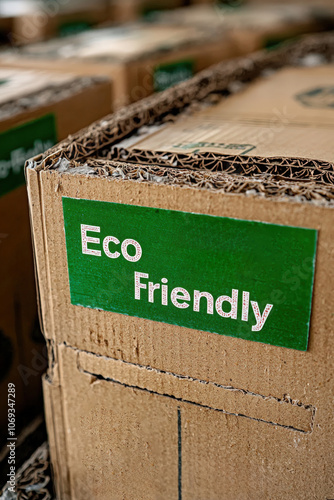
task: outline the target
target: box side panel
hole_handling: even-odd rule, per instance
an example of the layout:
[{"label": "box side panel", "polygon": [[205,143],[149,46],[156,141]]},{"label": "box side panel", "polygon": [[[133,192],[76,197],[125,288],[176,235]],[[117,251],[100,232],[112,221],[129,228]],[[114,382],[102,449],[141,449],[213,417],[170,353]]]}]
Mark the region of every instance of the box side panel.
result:
[{"label": "box side panel", "polygon": [[41,194],[39,174],[34,170],[30,168],[26,170],[27,188],[29,200],[30,220],[33,242],[34,260],[37,289],[37,297],[39,305],[40,322],[44,336],[50,335],[50,339],[53,337],[53,333],[51,317],[51,305],[49,293],[48,272],[46,251],[45,244],[45,237],[43,217],[43,210]]},{"label": "box side panel", "polygon": [[[325,443],[320,429],[316,428],[311,432],[302,432],[236,414],[228,414],[208,406],[199,405],[190,400],[192,389],[186,388],[183,381],[178,380],[173,387],[163,382],[157,373],[149,373],[150,381],[147,385],[137,366],[135,374],[132,367],[124,363],[121,373],[112,360],[61,345],[59,349],[65,421],[69,453],[68,457],[71,473],[72,499],[93,498],[97,500],[119,498],[157,499],[176,498],[203,500],[268,499],[283,500],[287,498],[306,499],[330,498],[333,493],[328,456],[322,455]],[[187,396],[188,401],[177,396]]]}]

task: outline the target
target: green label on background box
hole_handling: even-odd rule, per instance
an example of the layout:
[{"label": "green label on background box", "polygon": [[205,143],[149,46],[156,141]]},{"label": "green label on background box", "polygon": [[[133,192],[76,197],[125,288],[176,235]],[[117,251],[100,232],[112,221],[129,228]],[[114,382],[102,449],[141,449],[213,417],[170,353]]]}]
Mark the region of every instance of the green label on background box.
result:
[{"label": "green label on background box", "polygon": [[167,89],[172,86],[177,84],[192,77],[194,73],[194,61],[192,60],[179,61],[179,62],[164,64],[159,65],[154,68],[153,79],[154,91],[159,92]]},{"label": "green label on background box", "polygon": [[52,113],[40,118],[10,129],[10,130],[0,133],[0,196],[1,196],[25,183],[24,172],[24,165],[26,160],[46,151],[49,148],[56,144],[57,140],[55,117]]},{"label": "green label on background box", "polygon": [[87,21],[80,21],[76,20],[78,21],[73,21],[65,22],[60,25],[58,29],[58,32],[59,36],[64,37],[70,36],[76,34],[89,30],[92,28],[92,23],[91,23]]},{"label": "green label on background box", "polygon": [[215,333],[301,350],[307,350],[317,236],[316,230],[176,211],[64,197],[63,206],[71,299],[71,304],[124,314]]}]

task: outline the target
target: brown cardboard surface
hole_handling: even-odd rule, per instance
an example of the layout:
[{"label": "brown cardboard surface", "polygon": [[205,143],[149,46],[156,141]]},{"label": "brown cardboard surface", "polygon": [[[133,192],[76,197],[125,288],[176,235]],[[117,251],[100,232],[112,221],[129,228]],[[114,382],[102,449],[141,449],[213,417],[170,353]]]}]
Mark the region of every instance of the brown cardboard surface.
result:
[{"label": "brown cardboard surface", "polygon": [[63,425],[63,406],[61,388],[56,379],[51,382],[49,376],[43,375],[43,392],[45,415],[47,419],[48,433],[48,439],[53,469],[53,476],[58,498],[70,499],[69,480],[69,473],[67,465],[67,459],[65,433]]},{"label": "brown cardboard surface", "polygon": [[112,358],[98,357],[80,350],[77,355],[77,366],[80,371],[105,379],[111,379],[116,382],[174,398],[180,400],[232,414],[243,414],[246,408],[246,418],[276,424],[283,427],[287,427],[304,432],[311,432],[313,428],[314,407],[292,405],[290,402],[269,397],[265,398],[258,394],[247,392],[230,387],[204,381],[169,372],[158,370]]},{"label": "brown cardboard surface", "polygon": [[[177,379],[174,385],[164,384],[155,371],[81,351],[62,345],[58,349],[63,415],[63,424],[59,423],[59,433],[63,426],[67,430],[62,451],[66,451],[71,499],[157,498],[212,499],[284,499],[290,496],[296,500],[331,497],[325,452],[319,453],[319,446],[328,446],[321,435],[321,429],[317,426],[310,432],[302,432],[248,417],[244,414],[232,414],[218,408],[196,402],[197,392],[194,386],[195,401],[190,401],[188,385],[196,386],[197,382]],[[147,386],[143,379],[148,376],[152,382]],[[271,405],[270,400],[263,400],[263,407]],[[163,376],[176,378],[172,373]],[[320,475],[323,481],[314,481]],[[242,408],[249,410],[247,403]]]},{"label": "brown cardboard surface", "polygon": [[[27,165],[28,188],[44,329],[52,361],[46,385],[48,426],[52,435],[52,459],[57,470],[57,491],[69,491],[72,499],[97,498],[162,498],[205,499],[229,500],[242,499],[320,499],[333,497],[333,423],[331,403],[333,399],[333,316],[332,312],[333,292],[330,285],[334,278],[333,227],[333,162],[277,156],[272,159],[243,155],[211,154],[211,167],[193,167],[193,156],[183,165],[165,166],[153,150],[148,162],[114,158],[112,146],[151,123],[162,125],[172,119],[178,126],[181,110],[188,107],[188,120],[195,108],[209,110],[210,97],[225,94],[232,83],[249,82],[249,87],[240,96],[252,95],[252,80],[269,70],[300,64],[309,53],[321,55],[328,61],[333,55],[334,37],[319,37],[270,54],[257,54],[251,58],[216,67],[175,88],[115,114],[59,145]],[[62,205],[64,196],[234,218],[316,229],[318,236],[309,345],[307,351],[297,351],[71,304]]]},{"label": "brown cardboard surface", "polygon": [[230,155],[234,150],[246,156],[305,158],[334,162],[334,154],[331,142],[333,132],[334,118],[332,83],[334,75],[334,65],[304,68],[283,69],[269,76],[261,78],[256,82],[226,99],[222,99],[217,105],[207,107],[158,130],[133,140],[130,146],[117,145],[122,151],[123,159],[126,149],[139,156],[145,150],[150,156],[152,151],[161,153],[157,161],[161,162],[160,156],[165,152],[188,154],[202,152],[213,152]]},{"label": "brown cardboard surface", "polygon": [[[314,126],[320,126],[333,125],[333,109],[330,91],[334,74],[334,64],[311,67],[284,68],[277,72],[261,77],[252,86],[247,86],[228,99],[223,100],[210,114],[215,114],[218,119],[223,117],[230,120],[269,123],[275,119],[279,120],[279,114],[284,115],[284,124],[298,124]],[[313,90],[324,90],[318,95],[312,95]]]},{"label": "brown cardboard surface", "polygon": [[[41,390],[40,377],[47,367],[47,354],[38,324],[38,313],[36,303],[36,289],[33,264],[27,194],[25,186],[20,186],[0,197],[0,244],[1,274],[0,300],[1,374],[0,388],[1,410],[0,414],[1,442],[6,437],[7,419],[7,386],[9,382],[16,383],[16,399],[17,425],[19,426],[22,415],[36,412],[41,404]],[[0,132],[4,132],[12,128],[29,122],[50,113],[55,113],[58,138],[61,139],[89,124],[95,119],[100,118],[108,111],[110,104],[110,83],[102,80],[90,81],[81,86],[77,77],[41,72],[0,68],[0,78],[8,81],[2,87],[0,102]],[[47,99],[42,102],[38,100],[47,89]],[[82,107],[82,102],[90,102],[89,106]],[[21,98],[24,102],[24,107],[20,106]],[[27,101],[32,100],[30,110]],[[76,88],[70,85],[77,81]],[[37,94],[37,101],[33,96]]]}]

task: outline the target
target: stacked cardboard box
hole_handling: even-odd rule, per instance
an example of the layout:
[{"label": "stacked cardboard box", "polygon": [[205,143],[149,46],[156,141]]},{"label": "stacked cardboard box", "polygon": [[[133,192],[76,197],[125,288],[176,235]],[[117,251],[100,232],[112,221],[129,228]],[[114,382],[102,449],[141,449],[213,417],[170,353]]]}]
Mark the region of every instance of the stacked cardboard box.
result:
[{"label": "stacked cardboard box", "polygon": [[56,36],[64,36],[88,29],[97,24],[107,21],[109,13],[105,2],[97,2],[92,6],[80,6],[72,8],[70,2],[68,4],[60,2],[15,2],[6,0],[1,2],[0,7],[0,28],[2,33],[3,39],[9,43],[16,45],[24,45],[29,43],[47,39]]},{"label": "stacked cardboard box", "polygon": [[31,45],[18,53],[3,54],[1,60],[3,64],[45,68],[62,71],[74,71],[80,74],[105,74],[113,79],[113,102],[115,109],[149,95],[155,91],[159,91],[190,77],[195,73],[215,63],[240,55],[240,48],[226,29],[212,32],[202,28],[167,25],[139,23],[118,28],[106,28],[95,30],[65,39],[54,40],[47,43]]},{"label": "stacked cardboard box", "polygon": [[316,17],[312,9],[293,5],[283,9],[278,7],[259,8],[253,7],[233,10],[206,6],[191,7],[181,10],[177,9],[160,15],[158,23],[146,23],[128,24],[122,27],[106,27],[63,39],[56,39],[46,43],[30,45],[18,52],[1,55],[2,63],[8,65],[21,65],[27,67],[45,68],[60,71],[74,71],[80,74],[104,74],[114,79],[113,100],[115,109],[159,91],[188,78],[199,71],[218,62],[248,53],[278,41],[304,32],[319,30],[327,27],[330,16]]},{"label": "stacked cardboard box", "polygon": [[43,323],[52,361],[43,383],[52,461],[59,498],[86,499],[153,498],[295,500],[333,498],[333,421],[330,403],[333,397],[333,290],[333,180],[334,152],[330,139],[334,125],[333,96],[333,72],[334,36],[308,38],[287,48],[219,65],[176,87],[118,113],[71,138],[26,165]]},{"label": "stacked cardboard box", "polygon": [[287,39],[306,33],[327,30],[334,27],[334,7],[329,5],[318,8],[317,6],[291,2],[287,5],[276,3],[263,3],[256,5],[244,5],[238,4],[237,8],[227,4],[221,3],[213,5],[196,5],[182,9],[161,13],[158,18],[161,22],[178,24],[186,26],[201,26],[205,25],[217,30],[222,29],[232,31],[244,48],[248,46],[259,49],[272,46]]},{"label": "stacked cardboard box", "polygon": [[7,383],[14,383],[16,387],[16,403],[17,425],[19,425],[22,414],[31,410],[35,411],[41,399],[40,378],[47,365],[47,357],[38,324],[34,275],[27,197],[24,176],[24,163],[31,155],[39,154],[59,141],[106,114],[110,105],[110,84],[105,79],[81,78],[70,75],[53,74],[48,72],[0,68],[0,250],[1,272],[0,303],[0,438],[1,444],[7,435]]}]

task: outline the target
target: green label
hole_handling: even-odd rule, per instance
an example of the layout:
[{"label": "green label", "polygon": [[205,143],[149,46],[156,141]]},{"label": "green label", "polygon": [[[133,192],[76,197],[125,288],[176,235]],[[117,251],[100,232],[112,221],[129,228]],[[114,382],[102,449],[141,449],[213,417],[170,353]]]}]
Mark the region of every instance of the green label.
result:
[{"label": "green label", "polygon": [[0,196],[1,196],[25,183],[24,172],[24,165],[26,160],[46,151],[49,148],[56,144],[57,140],[55,117],[52,113],[40,118],[10,129],[10,130],[0,133]]},{"label": "green label", "polygon": [[263,41],[263,47],[269,51],[274,50],[278,48],[287,43],[290,43],[294,41],[296,41],[300,38],[297,36],[276,35],[278,36],[274,37],[265,38]]},{"label": "green label", "polygon": [[71,301],[75,305],[119,313],[215,333],[301,350],[307,350],[315,259],[317,234],[315,230],[176,211],[63,197],[63,206]]},{"label": "green label", "polygon": [[194,60],[186,60],[173,63],[159,65],[154,68],[153,79],[154,91],[159,92],[167,89],[172,86],[177,84],[192,77],[194,73]]},{"label": "green label", "polygon": [[165,6],[161,5],[160,6],[158,2],[157,3],[153,3],[149,5],[144,6],[141,10],[141,17],[145,19],[145,21],[152,21],[152,22],[156,19],[160,12],[166,10]]},{"label": "green label", "polygon": [[68,22],[62,23],[59,27],[58,32],[59,36],[64,37],[70,36],[79,33],[89,30],[92,28],[92,24],[90,22],[86,21],[70,21]]}]

